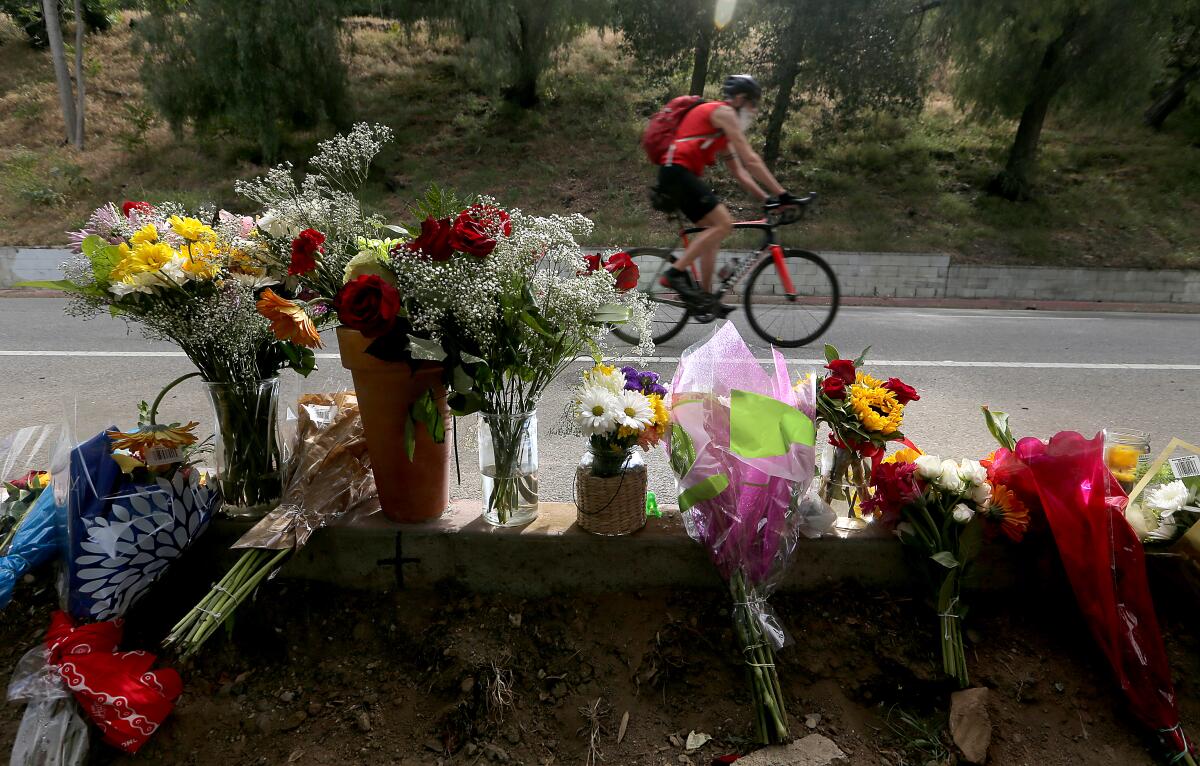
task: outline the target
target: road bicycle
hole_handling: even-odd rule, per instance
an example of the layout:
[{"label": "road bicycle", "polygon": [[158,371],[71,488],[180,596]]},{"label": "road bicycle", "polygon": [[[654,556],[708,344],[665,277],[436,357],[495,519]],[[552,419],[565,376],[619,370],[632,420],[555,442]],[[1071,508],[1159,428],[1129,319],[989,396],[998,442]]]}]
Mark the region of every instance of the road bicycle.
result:
[{"label": "road bicycle", "polygon": [[[707,324],[726,315],[738,307],[720,302],[728,295],[735,297],[744,280],[744,289],[739,293],[748,324],[764,341],[779,347],[792,348],[803,346],[819,338],[832,325],[839,306],[840,293],[835,273],[820,256],[810,251],[783,248],[776,240],[776,227],[796,222],[817,197],[811,193],[787,205],[767,204],[763,219],[734,222],[734,230],[757,230],[763,233],[762,245],[753,254],[724,256],[716,276],[719,282],[711,308],[700,309],[686,302],[666,281],[666,271],[676,259],[676,251],[668,248],[643,247],[626,250],[639,269],[639,289],[648,296],[655,310],[651,333],[656,344],[667,342],[683,330],[689,320]],[[689,237],[705,229],[686,225],[681,222],[679,237],[684,248]],[[637,344],[638,339],[621,328],[614,333],[625,342]],[[694,263],[690,268],[693,279],[698,282],[698,271]]]}]

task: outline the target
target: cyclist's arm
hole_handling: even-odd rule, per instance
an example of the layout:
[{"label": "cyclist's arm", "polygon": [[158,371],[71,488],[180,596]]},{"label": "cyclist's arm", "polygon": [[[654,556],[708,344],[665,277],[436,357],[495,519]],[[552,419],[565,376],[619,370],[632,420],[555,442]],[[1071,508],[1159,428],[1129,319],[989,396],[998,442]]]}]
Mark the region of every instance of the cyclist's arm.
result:
[{"label": "cyclist's arm", "polygon": [[726,167],[738,183],[749,193],[764,202],[768,199],[768,195],[753,178],[736,156],[731,153],[725,152],[723,156]]},{"label": "cyclist's arm", "polygon": [[762,184],[773,195],[778,195],[784,192],[784,188],[774,177],[761,158],[751,147],[738,121],[736,112],[730,107],[722,106],[714,110],[710,118],[713,125],[724,133],[728,140],[729,151],[751,177]]}]

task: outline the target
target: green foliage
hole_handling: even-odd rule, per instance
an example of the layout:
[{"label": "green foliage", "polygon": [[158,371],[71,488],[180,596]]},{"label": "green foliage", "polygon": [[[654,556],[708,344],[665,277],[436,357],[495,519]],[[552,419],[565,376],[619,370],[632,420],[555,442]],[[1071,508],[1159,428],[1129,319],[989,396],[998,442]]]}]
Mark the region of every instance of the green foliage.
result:
[{"label": "green foliage", "polygon": [[[41,0],[0,0],[0,14],[8,14],[27,36],[30,45],[36,48],[43,48],[49,45],[43,11],[43,6]],[[111,28],[116,14],[111,2],[104,0],[85,0],[82,5],[84,21],[90,31],[106,31]],[[59,7],[64,19],[73,18],[73,4],[68,1],[60,0]]]},{"label": "green foliage", "polygon": [[150,13],[137,28],[145,57],[141,75],[150,99],[177,131],[189,122],[199,131],[223,129],[255,139],[265,162],[278,157],[286,130],[312,127],[324,118],[340,124],[346,121],[346,72],[341,58],[340,27],[341,4],[336,0],[258,0],[149,0]]},{"label": "green foliage", "polygon": [[37,154],[18,146],[16,153],[0,165],[0,186],[7,192],[30,204],[42,206],[60,205],[68,201],[72,194],[86,184],[80,165],[67,161],[57,161],[52,157],[47,163]]},{"label": "green foliage", "polygon": [[635,58],[641,70],[655,80],[669,80],[682,73],[692,71],[696,63],[697,48],[707,46],[707,59],[704,63],[707,83],[719,83],[742,58],[741,54],[750,31],[745,14],[736,13],[730,23],[718,31],[714,22],[714,2],[710,0],[616,0],[615,23],[622,33],[622,49]]},{"label": "green foliage", "polygon": [[451,6],[458,25],[467,42],[467,55],[473,59],[485,80],[504,85],[505,98],[521,107],[530,108],[540,102],[540,80],[544,72],[563,56],[568,45],[601,17],[602,5],[600,0],[454,0]]},{"label": "green foliage", "polygon": [[127,102],[122,105],[123,119],[119,122],[122,126],[117,135],[118,140],[127,153],[133,154],[146,149],[148,131],[158,122],[157,114],[142,101]]}]

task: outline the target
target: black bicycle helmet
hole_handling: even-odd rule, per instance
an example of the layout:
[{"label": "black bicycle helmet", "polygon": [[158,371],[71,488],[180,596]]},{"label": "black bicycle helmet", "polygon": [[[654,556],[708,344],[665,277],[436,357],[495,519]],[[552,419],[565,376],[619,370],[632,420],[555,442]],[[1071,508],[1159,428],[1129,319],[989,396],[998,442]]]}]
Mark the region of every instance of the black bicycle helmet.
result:
[{"label": "black bicycle helmet", "polygon": [[724,98],[731,99],[738,95],[746,94],[752,101],[757,102],[761,97],[763,91],[753,76],[745,74],[729,75],[725,80],[722,91]]}]

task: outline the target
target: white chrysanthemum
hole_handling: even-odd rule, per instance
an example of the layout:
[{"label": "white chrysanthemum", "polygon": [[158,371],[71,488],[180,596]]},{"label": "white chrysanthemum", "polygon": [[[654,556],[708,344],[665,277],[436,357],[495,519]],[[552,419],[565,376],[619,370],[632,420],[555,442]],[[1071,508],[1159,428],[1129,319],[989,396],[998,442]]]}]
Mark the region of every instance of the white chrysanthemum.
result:
[{"label": "white chrysanthemum", "polygon": [[593,368],[592,370],[585,371],[583,376],[586,382],[590,384],[607,390],[614,394],[618,394],[623,391],[626,383],[626,379],[623,373],[619,370],[614,369],[606,373]]},{"label": "white chrysanthemum", "polygon": [[607,390],[599,387],[587,386],[581,389],[578,403],[577,422],[586,436],[610,434],[618,428],[620,421],[620,403],[614,394]]},{"label": "white chrysanthemum", "polygon": [[636,391],[623,390],[617,396],[620,407],[618,415],[621,420],[620,425],[638,431],[642,430],[654,421],[654,415],[653,408],[648,398],[640,392]]},{"label": "white chrysanthemum", "polygon": [[1162,512],[1173,512],[1181,510],[1187,504],[1190,492],[1183,481],[1177,480],[1157,487],[1147,493],[1146,504]]}]

